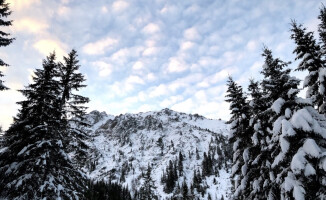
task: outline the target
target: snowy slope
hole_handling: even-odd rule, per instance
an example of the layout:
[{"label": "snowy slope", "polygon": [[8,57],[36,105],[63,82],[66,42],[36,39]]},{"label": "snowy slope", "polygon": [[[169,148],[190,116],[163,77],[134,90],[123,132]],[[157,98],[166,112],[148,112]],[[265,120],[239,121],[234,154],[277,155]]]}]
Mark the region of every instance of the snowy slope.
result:
[{"label": "snowy slope", "polygon": [[[87,142],[91,147],[90,153],[91,157],[85,170],[91,179],[98,180],[102,179],[120,181],[134,193],[143,183],[142,175],[146,170],[149,164],[152,168],[151,176],[155,183],[156,189],[156,193],[161,200],[173,196],[164,192],[161,180],[162,175],[170,160],[175,161],[180,152],[184,155],[183,168],[183,176],[178,179],[180,186],[185,178],[188,188],[192,183],[193,179],[194,169],[202,170],[202,162],[204,152],[208,153],[209,149],[214,150],[219,146],[224,149],[226,135],[229,133],[226,125],[223,121],[217,120],[210,120],[198,115],[190,115],[173,111],[168,109],[164,109],[158,112],[150,112],[135,114],[127,114],[114,117],[103,112],[94,111],[87,115],[87,120],[92,126],[88,129],[90,138]],[[222,195],[226,198],[231,186],[229,178],[230,174],[222,167],[216,175],[208,176],[203,182],[207,185],[206,194],[200,199],[207,199],[209,192],[212,199],[220,199]],[[221,159],[216,153],[213,157],[217,160]],[[196,148],[201,158],[196,158]],[[220,141],[224,141],[223,145]]]}]

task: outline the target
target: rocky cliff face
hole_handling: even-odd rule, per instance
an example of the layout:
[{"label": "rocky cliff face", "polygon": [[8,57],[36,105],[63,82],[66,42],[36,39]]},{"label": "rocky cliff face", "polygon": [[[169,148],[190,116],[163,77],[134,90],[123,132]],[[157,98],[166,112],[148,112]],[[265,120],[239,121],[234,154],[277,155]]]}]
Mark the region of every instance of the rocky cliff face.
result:
[{"label": "rocky cliff face", "polygon": [[90,178],[97,180],[110,180],[119,182],[126,186],[131,190],[132,194],[136,194],[142,192],[146,181],[150,181],[146,175],[150,168],[150,179],[154,186],[152,189],[158,199],[181,198],[186,189],[186,196],[190,199],[221,199],[222,195],[226,199],[230,190],[229,167],[231,150],[228,144],[227,139],[228,130],[227,126],[223,121],[207,119],[203,116],[186,114],[177,112],[167,109],[156,112],[150,112],[135,114],[128,114],[116,116],[107,115],[105,112],[94,111],[87,115],[87,120],[92,126],[87,129],[89,136],[87,142],[90,147],[88,160],[84,169]]}]

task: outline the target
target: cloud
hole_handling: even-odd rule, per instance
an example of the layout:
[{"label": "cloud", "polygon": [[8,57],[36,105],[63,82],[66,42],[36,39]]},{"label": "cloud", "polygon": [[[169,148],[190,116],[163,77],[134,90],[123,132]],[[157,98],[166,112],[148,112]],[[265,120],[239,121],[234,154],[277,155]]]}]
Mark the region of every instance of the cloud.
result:
[{"label": "cloud", "polygon": [[34,43],[33,47],[40,53],[45,56],[48,56],[51,52],[55,51],[57,56],[57,59],[61,60],[66,54],[66,45],[58,41],[51,39],[42,39]]},{"label": "cloud", "polygon": [[198,101],[203,103],[207,102],[207,97],[205,91],[201,90],[200,90],[196,92],[194,96],[195,96]]},{"label": "cloud", "polygon": [[175,95],[177,96],[172,96],[168,98],[163,100],[160,104],[161,107],[164,108],[170,107],[172,105],[177,103],[178,102],[183,100],[183,96],[181,95]]},{"label": "cloud", "polygon": [[138,58],[140,54],[143,50],[143,47],[139,46],[132,46],[134,47],[126,48],[122,48],[115,52],[110,56],[110,60],[111,60],[117,64],[118,65],[124,65],[132,58]]},{"label": "cloud", "polygon": [[111,75],[111,74],[113,70],[113,66],[111,64],[101,61],[95,61],[97,62],[93,62],[92,65],[96,67],[98,69],[98,73],[100,77],[106,77],[110,75]]},{"label": "cloud", "polygon": [[150,40],[146,40],[145,43],[147,47],[154,47],[156,45],[156,41],[152,39],[148,39]]},{"label": "cloud", "polygon": [[111,57],[112,60],[116,61],[120,61],[122,63],[121,61],[126,59],[130,54],[130,53],[129,49],[125,48],[121,49],[114,53]]},{"label": "cloud", "polygon": [[57,11],[58,15],[61,16],[66,16],[71,13],[70,7],[69,9],[67,6],[60,6]]},{"label": "cloud", "polygon": [[101,8],[101,12],[104,14],[108,13],[108,10],[106,6],[102,6]]},{"label": "cloud", "polygon": [[129,84],[145,84],[144,80],[139,77],[139,76],[132,75],[130,76],[126,79],[126,83]]},{"label": "cloud", "polygon": [[248,42],[246,46],[249,51],[253,51],[257,49],[258,46],[257,41],[253,40],[252,40]]},{"label": "cloud", "polygon": [[232,67],[228,67],[230,68],[223,69],[207,77],[197,84],[198,87],[201,88],[205,88],[209,87],[213,84],[215,84],[223,81],[226,80],[227,77],[232,75],[234,73],[238,71],[237,68]]},{"label": "cloud", "polygon": [[143,112],[153,111],[155,108],[155,106],[150,104],[144,104],[142,105],[135,110],[136,113]]},{"label": "cloud", "polygon": [[155,47],[151,47],[147,48],[144,50],[142,55],[145,56],[151,56],[157,54],[159,52],[159,48]]},{"label": "cloud", "polygon": [[14,26],[13,27],[15,31],[24,32],[28,32],[36,34],[40,34],[38,33],[45,31],[47,28],[48,30],[49,25],[43,22],[34,19],[26,18],[22,18],[24,19],[20,19],[13,22]]},{"label": "cloud", "polygon": [[118,44],[118,40],[110,37],[105,37],[107,38],[104,38],[95,42],[93,42],[86,44],[83,48],[84,53],[91,55],[97,55],[104,54],[108,49],[112,49],[114,47]]},{"label": "cloud", "polygon": [[112,8],[114,12],[115,11],[119,12],[125,10],[129,5],[127,2],[123,1],[116,1],[112,4]]},{"label": "cloud", "polygon": [[147,80],[152,81],[156,80],[158,78],[152,73],[148,73],[147,76]]},{"label": "cloud", "polygon": [[138,61],[136,62],[135,62],[132,68],[135,70],[140,70],[144,68],[144,66],[143,62],[139,61]]},{"label": "cloud", "polygon": [[195,105],[192,99],[188,98],[190,99],[188,99],[184,101],[173,105],[171,108],[172,109],[176,111],[188,113],[191,113],[191,111]]},{"label": "cloud", "polygon": [[201,37],[196,28],[194,27],[187,29],[184,31],[184,37],[188,40],[197,40],[201,38]]},{"label": "cloud", "polygon": [[170,59],[169,57],[169,62],[167,67],[167,71],[170,73],[177,73],[182,72],[186,70],[188,68],[186,63],[181,58],[177,57],[171,57]]},{"label": "cloud", "polygon": [[40,0],[7,0],[7,4],[8,3],[10,4],[10,8],[13,10],[18,11],[29,8],[30,7],[35,4],[39,4],[40,2]]},{"label": "cloud", "polygon": [[160,28],[159,25],[158,25],[154,23],[150,23],[146,25],[142,30],[144,33],[149,34],[153,34],[158,32],[159,30],[160,32]]},{"label": "cloud", "polygon": [[140,91],[137,96],[139,101],[144,102],[145,100],[146,102],[147,96],[144,91]]},{"label": "cloud", "polygon": [[160,84],[159,86],[153,87],[148,90],[150,90],[149,95],[150,99],[151,98],[162,96],[168,95],[169,91],[167,86],[164,84]]},{"label": "cloud", "polygon": [[194,47],[195,45],[195,43],[189,41],[185,41],[187,42],[183,42],[180,46],[180,49],[183,51],[185,51]]},{"label": "cloud", "polygon": [[195,83],[203,79],[203,75],[199,73],[194,73],[196,74],[191,74],[187,76],[180,78],[176,79],[178,80],[173,81],[168,84],[168,87],[170,91],[175,92],[179,89],[181,88],[185,88],[190,86]]},{"label": "cloud", "polygon": [[112,92],[113,92],[114,96],[118,96],[121,97],[125,96],[129,94],[139,85],[144,85],[145,83],[145,81],[141,78],[138,76],[134,75],[130,75],[125,79],[121,81],[116,81],[111,85],[109,87]]},{"label": "cloud", "polygon": [[[2,126],[3,130],[6,130],[13,121],[13,117],[16,115],[17,111],[20,106],[16,104],[16,101],[21,101],[24,99],[22,94],[14,89],[18,88],[16,89],[22,89],[22,87],[18,84],[17,86],[11,83],[6,83],[6,87],[7,86],[11,89],[9,90],[1,91],[1,95],[3,95],[3,97],[11,97],[9,98],[2,98],[1,101],[0,108],[1,112],[0,119],[0,126]],[[14,103],[13,101],[14,98]]]},{"label": "cloud", "polygon": [[[217,58],[209,56],[202,56],[204,57],[200,57],[198,62],[199,64],[200,65],[204,67],[209,66],[217,66],[219,64],[219,60]],[[223,59],[220,60],[223,61]]]}]

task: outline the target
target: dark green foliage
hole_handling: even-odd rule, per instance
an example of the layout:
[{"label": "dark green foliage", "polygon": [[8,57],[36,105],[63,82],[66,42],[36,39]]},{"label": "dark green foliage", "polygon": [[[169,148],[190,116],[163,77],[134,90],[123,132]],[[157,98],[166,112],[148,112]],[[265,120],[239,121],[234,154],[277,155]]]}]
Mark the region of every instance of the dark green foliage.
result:
[{"label": "dark green foliage", "polygon": [[195,171],[197,170],[194,170],[193,183],[193,188],[196,189],[197,192],[199,193],[203,192],[203,188],[201,182],[202,184],[202,175],[199,170]]},{"label": "dark green foliage", "polygon": [[203,176],[209,176],[214,174],[213,159],[211,155],[210,154],[209,152],[208,157],[205,151],[204,153],[204,157],[202,162],[202,166]]},{"label": "dark green foliage", "polygon": [[[9,20],[4,19],[7,18],[11,13],[8,2],[7,4],[5,0],[0,0],[0,26],[11,26],[13,21]],[[13,42],[14,38],[9,38],[10,34],[3,31],[0,31],[0,47],[4,47],[7,46]],[[0,91],[8,89],[7,87],[3,85],[3,81],[0,79]],[[0,60],[0,66],[10,66],[1,59]],[[3,77],[4,76],[0,70],[0,78]]]},{"label": "dark green foliage", "polygon": [[199,160],[200,158],[199,152],[197,148],[196,149],[196,159]]},{"label": "dark green foliage", "polygon": [[64,57],[64,63],[58,63],[58,69],[60,92],[61,96],[60,101],[61,118],[62,123],[61,124],[63,130],[65,130],[70,139],[65,141],[69,142],[64,146],[67,146],[69,152],[73,152],[76,156],[74,157],[75,161],[79,165],[86,165],[87,153],[88,145],[84,142],[87,137],[84,128],[89,125],[84,122],[85,111],[87,107],[83,106],[83,104],[88,103],[90,99],[74,93],[87,86],[83,84],[85,80],[84,76],[78,71],[80,67],[77,57],[78,56],[76,51],[72,50],[67,57]]},{"label": "dark green foliage", "polygon": [[269,112],[268,113],[267,108],[268,103],[264,101],[264,95],[261,89],[259,82],[255,82],[254,80],[250,80],[250,83],[248,87],[249,93],[251,97],[251,101],[249,102],[250,108],[250,127],[252,127],[252,145],[248,149],[248,167],[247,174],[249,185],[249,187],[244,193],[245,198],[252,199],[260,199],[265,198],[268,194],[268,189],[269,175],[270,167],[269,160],[271,160],[268,149],[268,145],[270,141],[269,133],[267,131],[270,124],[268,124]]},{"label": "dark green foliage", "polygon": [[151,168],[149,164],[146,171],[146,172],[144,175],[144,184],[140,189],[135,198],[135,199],[146,200],[157,200],[158,198],[155,192],[156,187],[154,181],[152,180],[151,173]]},{"label": "dark green foliage", "polygon": [[184,160],[183,156],[181,152],[179,152],[178,166],[179,176],[182,176],[183,174],[183,160]]},{"label": "dark green foliage", "polygon": [[[307,100],[297,97],[299,91],[298,87],[300,80],[290,76],[291,69],[286,69],[289,63],[273,57],[271,50],[264,48],[263,55],[265,61],[262,72],[264,78],[261,83],[250,80],[249,90],[251,98],[248,108],[248,113],[246,109],[246,101],[241,88],[230,78],[227,83],[228,87],[227,101],[230,102],[231,118],[231,134],[230,141],[233,145],[233,162],[232,173],[234,194],[232,199],[302,199],[326,199],[326,178],[325,163],[325,157],[322,153],[326,147],[326,143],[323,134],[326,126],[325,105],[326,71],[325,67],[326,15],[326,9],[323,5],[319,18],[322,22],[319,26],[319,32],[321,41],[318,45],[311,32],[307,32],[305,28],[293,21],[291,37],[297,45],[295,50],[296,58],[301,60],[297,70],[307,70],[309,74],[304,81],[304,85],[307,89]],[[244,136],[252,140],[245,140]],[[218,155],[222,154],[216,149]],[[208,170],[203,169],[203,174]],[[246,118],[251,118],[247,122]]]},{"label": "dark green foliage", "polygon": [[249,110],[249,106],[246,100],[246,97],[242,89],[242,87],[235,83],[230,76],[227,82],[228,89],[227,90],[226,101],[230,103],[231,118],[228,122],[230,125],[230,133],[229,140],[233,148],[233,161],[232,172],[231,176],[234,181],[233,183],[234,195],[239,199],[241,198],[242,188],[246,188],[247,183],[246,178],[241,171],[242,168],[247,166],[246,160],[244,158],[243,154],[251,143],[250,137],[251,131],[249,124],[250,115]]},{"label": "dark green foliage", "polygon": [[[80,67],[79,62],[77,58],[78,56],[76,51],[72,50],[67,57],[64,57],[64,63],[59,63],[60,86],[62,90],[61,94],[61,100],[60,105],[63,111],[63,118],[68,118],[72,116],[78,119],[83,119],[85,115],[85,110],[88,108],[82,105],[89,102],[89,98],[73,93],[73,91],[78,91],[82,88],[87,86],[82,84],[85,80],[84,76],[78,71]],[[78,120],[77,123],[82,123],[82,121]]]},{"label": "dark green foliage", "polygon": [[88,188],[84,195],[84,198],[88,200],[132,200],[131,195],[128,189],[119,184],[115,182],[114,183],[110,181],[107,183],[103,181],[96,181],[98,182],[89,181],[88,186]]},{"label": "dark green foliage", "polygon": [[[320,23],[318,27],[318,31],[320,38],[321,41],[320,44],[323,51],[321,52],[325,52],[326,46],[326,8],[323,4],[320,10],[320,16],[319,14],[318,18],[320,21]],[[323,56],[325,56],[324,54]]]},{"label": "dark green foliage", "polygon": [[189,191],[188,186],[185,180],[184,179],[182,186],[181,190],[182,188],[182,198],[185,200],[189,199]]},{"label": "dark green foliage", "polygon": [[167,166],[165,177],[163,179],[163,183],[165,183],[164,190],[167,193],[172,193],[174,189],[175,185],[175,183],[178,178],[176,171],[177,171],[176,167],[170,159],[169,163],[168,168]]},{"label": "dark green foliage", "polygon": [[[311,99],[319,112],[324,114],[326,111],[326,89],[326,73],[325,62],[321,48],[314,38],[313,32],[307,32],[306,28],[303,28],[302,25],[298,25],[295,21],[293,21],[291,30],[292,34],[291,37],[295,42],[297,46],[294,51],[296,55],[296,60],[301,60],[301,61],[296,70],[302,71],[307,70],[309,74],[305,78],[303,86],[307,88],[306,97]],[[325,36],[322,28],[320,28],[321,38]],[[324,26],[323,24],[319,27]]]},{"label": "dark green foliage", "polygon": [[67,130],[68,124],[67,118],[63,117],[66,111],[62,104],[62,88],[60,82],[61,78],[58,65],[55,61],[55,55],[53,52],[44,60],[42,69],[37,69],[33,78],[33,83],[28,85],[25,89],[20,91],[27,99],[20,102],[21,108],[14,122],[4,136],[4,144],[6,148],[0,155],[0,173],[1,177],[0,184],[1,189],[0,197],[11,199],[17,198],[28,199],[39,199],[43,197],[47,197],[53,199],[60,197],[64,199],[76,199],[82,197],[82,193],[85,189],[85,176],[76,168],[76,164],[72,162],[67,154],[69,151],[67,145],[73,138],[71,133]]},{"label": "dark green foliage", "polygon": [[162,137],[161,137],[157,140],[156,144],[160,147],[161,151],[161,156],[163,156],[164,145]]},{"label": "dark green foliage", "polygon": [[0,196],[6,198],[12,199],[16,198],[37,199],[46,196],[49,198],[55,198],[59,196],[64,198],[75,199],[81,195],[79,191],[83,191],[85,178],[76,170],[69,159],[63,146],[64,140],[68,139],[64,130],[60,128],[62,122],[60,118],[62,111],[60,108],[60,89],[57,79],[57,65],[55,62],[55,54],[53,53],[43,61],[43,69],[38,69],[35,73],[34,82],[21,91],[27,99],[19,103],[22,107],[14,123],[5,134],[5,146],[8,148],[0,154],[0,172],[1,176],[0,185],[2,189]]}]

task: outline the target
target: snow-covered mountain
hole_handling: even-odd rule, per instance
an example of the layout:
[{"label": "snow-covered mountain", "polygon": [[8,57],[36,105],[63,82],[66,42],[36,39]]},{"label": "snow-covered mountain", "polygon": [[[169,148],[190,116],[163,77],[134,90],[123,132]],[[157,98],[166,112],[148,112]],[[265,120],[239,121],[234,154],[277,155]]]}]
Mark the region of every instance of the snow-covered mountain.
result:
[{"label": "snow-covered mountain", "polygon": [[[89,138],[87,142],[90,147],[90,157],[84,169],[90,178],[97,180],[106,180],[117,181],[128,187],[132,194],[136,194],[145,183],[144,175],[149,167],[151,168],[151,178],[155,186],[155,194],[161,199],[168,199],[172,197],[176,197],[181,194],[181,186],[185,182],[189,189],[189,199],[216,199],[227,198],[231,186],[229,169],[230,148],[227,142],[228,129],[226,123],[220,120],[212,120],[196,114],[194,115],[177,112],[169,109],[164,109],[157,112],[150,112],[135,114],[127,114],[116,116],[109,115],[104,112],[93,111],[86,116],[87,120],[92,126],[88,129]],[[169,193],[165,192],[166,183],[161,178],[166,176],[170,161],[178,167],[178,171],[173,192]],[[194,171],[201,173],[202,179],[199,184],[202,189],[196,188],[194,181]],[[180,161],[180,154],[183,159]]]}]

